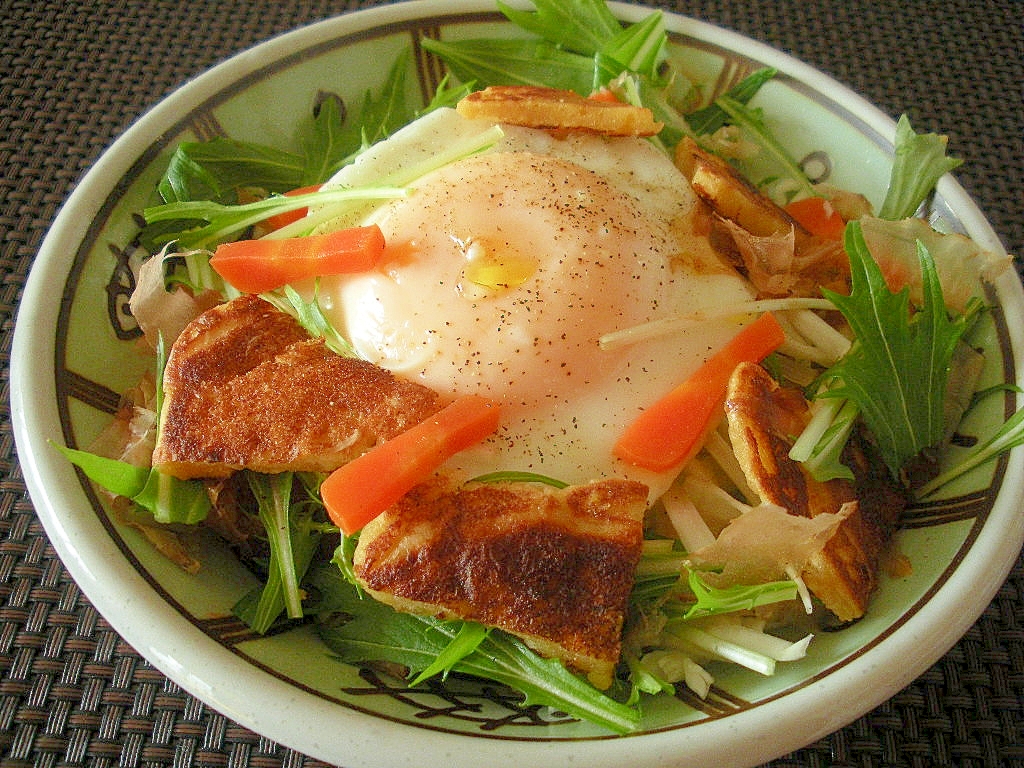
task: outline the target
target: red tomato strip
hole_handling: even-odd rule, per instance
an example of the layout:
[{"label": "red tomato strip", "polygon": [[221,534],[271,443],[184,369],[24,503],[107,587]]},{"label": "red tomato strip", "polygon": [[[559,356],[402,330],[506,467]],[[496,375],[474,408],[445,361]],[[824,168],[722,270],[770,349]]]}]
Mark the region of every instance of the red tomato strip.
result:
[{"label": "red tomato strip", "polygon": [[347,535],[356,532],[396,502],[411,489],[428,478],[451,456],[482,441],[497,429],[501,410],[496,403],[478,395],[467,395],[459,398],[433,416],[389,440],[379,444],[361,456],[337,469],[320,485],[321,496],[331,520]]},{"label": "red tomato strip", "polygon": [[766,313],[741,329],[735,337],[709,359],[689,378],[645,410],[627,428],[613,448],[614,455],[632,465],[659,472],[680,466],[699,450],[708,431],[714,427],[725,399],[729,378],[740,362],[759,362],[781,345],[785,336],[784,331],[772,314]]},{"label": "red tomato strip", "polygon": [[228,243],[218,246],[209,263],[217,273],[238,290],[248,293],[259,293],[275,289],[304,278],[361,272],[371,269],[382,259],[385,245],[383,234],[376,225],[346,229],[326,234],[292,238],[247,240]]},{"label": "red tomato strip", "polygon": [[846,223],[842,217],[838,214],[830,201],[820,197],[808,197],[790,202],[785,208],[786,212],[802,226],[811,233],[827,239],[839,240],[843,238]]}]

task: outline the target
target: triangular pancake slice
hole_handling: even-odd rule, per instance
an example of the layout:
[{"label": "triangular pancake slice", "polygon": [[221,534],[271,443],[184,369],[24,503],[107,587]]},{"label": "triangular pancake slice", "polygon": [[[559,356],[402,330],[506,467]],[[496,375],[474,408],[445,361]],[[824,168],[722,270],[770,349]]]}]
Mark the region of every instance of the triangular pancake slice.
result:
[{"label": "triangular pancake slice", "polygon": [[318,339],[312,339],[293,318],[255,295],[246,295],[208,310],[187,326],[171,347],[164,373],[160,435],[153,456],[153,466],[180,479],[225,477],[242,468],[264,473],[288,471],[330,471],[434,413],[440,405],[437,394],[424,386],[402,379],[368,362],[335,354]]},{"label": "triangular pancake slice", "polygon": [[644,484],[611,478],[561,490],[533,483],[458,483],[441,475],[417,487],[362,530],[354,558],[355,577],[369,594],[401,611],[447,619],[460,617],[513,633],[543,656],[563,659],[569,667],[582,671],[599,688],[608,688],[621,652],[621,634],[642,545],[642,523],[648,491]]}]

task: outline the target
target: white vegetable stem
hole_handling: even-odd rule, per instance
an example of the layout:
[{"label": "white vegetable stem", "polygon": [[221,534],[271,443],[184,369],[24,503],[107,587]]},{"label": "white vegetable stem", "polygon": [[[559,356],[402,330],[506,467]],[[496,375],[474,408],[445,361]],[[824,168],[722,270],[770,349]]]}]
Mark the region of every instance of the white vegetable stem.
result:
[{"label": "white vegetable stem", "polygon": [[704,628],[711,634],[767,656],[778,661],[793,661],[804,657],[809,644],[813,638],[813,634],[809,634],[798,641],[792,642],[746,625],[736,620],[708,620]]},{"label": "white vegetable stem", "polygon": [[695,552],[714,543],[715,537],[712,531],[700,515],[698,509],[682,489],[676,488],[663,496],[663,503],[668,517],[680,541],[687,552]]},{"label": "white vegetable stem", "polygon": [[639,342],[647,339],[669,334],[709,320],[725,317],[760,314],[769,311],[800,310],[834,310],[835,306],[826,299],[806,298],[786,298],[757,300],[686,314],[673,315],[628,328],[608,333],[600,337],[599,344],[602,349],[610,349]]},{"label": "white vegetable stem", "polygon": [[767,676],[774,675],[776,660],[766,655],[687,623],[673,626],[665,634],[667,642],[674,646],[673,639],[683,644],[681,648],[692,647],[713,658],[732,662]]}]

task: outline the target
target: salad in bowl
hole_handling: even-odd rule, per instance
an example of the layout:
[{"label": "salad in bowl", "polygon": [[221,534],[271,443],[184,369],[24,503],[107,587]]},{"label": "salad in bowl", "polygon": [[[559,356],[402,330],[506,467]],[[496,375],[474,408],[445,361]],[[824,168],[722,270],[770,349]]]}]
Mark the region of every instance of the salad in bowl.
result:
[{"label": "salad in bowl", "polygon": [[1014,409],[1013,346],[1004,315],[1009,256],[969,236],[934,188],[956,165],[941,136],[917,133],[905,117],[896,124],[887,174],[861,175],[869,130],[826,140],[797,131],[784,106],[804,96],[778,68],[745,58],[725,77],[716,46],[689,46],[665,14],[632,9],[625,23],[602,2],[535,3],[529,10],[511,6],[396,49],[390,67],[362,93],[341,95],[319,83],[276,145],[251,130],[181,136],[137,176],[117,269],[127,307],[119,355],[133,360],[111,378],[97,368],[88,416],[66,409],[64,437],[48,449],[81,472],[94,505],[135,562],[201,633],[289,685],[346,710],[447,733],[500,733],[500,740],[606,741],[610,735],[667,734],[812,694],[810,681],[839,676],[871,648],[929,616],[928,602],[982,537],[1023,427]]}]

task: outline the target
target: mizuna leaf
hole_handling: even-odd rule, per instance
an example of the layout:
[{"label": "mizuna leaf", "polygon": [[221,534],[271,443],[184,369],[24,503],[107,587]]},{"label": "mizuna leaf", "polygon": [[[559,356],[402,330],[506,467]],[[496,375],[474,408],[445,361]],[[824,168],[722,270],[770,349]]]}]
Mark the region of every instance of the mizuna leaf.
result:
[{"label": "mizuna leaf", "polygon": [[343,661],[354,663],[373,661],[391,662],[408,668],[410,675],[420,677],[425,670],[452,671],[503,684],[524,694],[524,704],[550,706],[618,733],[627,733],[636,728],[640,712],[634,707],[613,699],[567,669],[560,661],[542,658],[517,639],[499,630],[463,629],[464,622],[438,620],[433,618],[400,613],[370,597],[360,597],[356,589],[336,568],[319,568],[313,574],[310,582],[321,594],[318,630],[323,640]]},{"label": "mizuna leaf", "polygon": [[904,113],[897,123],[893,166],[889,186],[878,218],[896,220],[911,217],[934,188],[939,179],[962,164],[962,159],[946,157],[947,137],[933,133],[917,134]]},{"label": "mizuna leaf", "polygon": [[827,372],[827,377],[835,377],[840,383],[822,395],[826,397],[845,397],[854,402],[875,438],[886,463],[893,475],[898,476],[905,463],[924,449],[940,443],[944,433],[943,408],[949,368],[955,348],[980,309],[980,304],[972,303],[965,314],[952,317],[948,314],[935,266],[926,248],[919,243],[918,253],[923,279],[923,301],[921,307],[911,308],[908,289],[891,293],[879,268],[867,248],[858,221],[848,224],[844,242],[851,263],[852,289],[849,296],[823,291],[849,322],[857,340],[849,353]]},{"label": "mizuna leaf", "polygon": [[621,32],[622,28],[603,0],[534,0],[535,12],[521,11],[512,8],[504,3],[498,2],[498,9],[514,24],[567,50],[590,57],[599,52],[609,39]]}]

